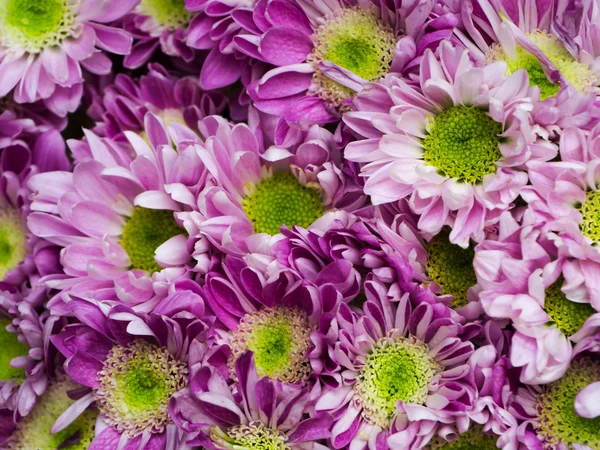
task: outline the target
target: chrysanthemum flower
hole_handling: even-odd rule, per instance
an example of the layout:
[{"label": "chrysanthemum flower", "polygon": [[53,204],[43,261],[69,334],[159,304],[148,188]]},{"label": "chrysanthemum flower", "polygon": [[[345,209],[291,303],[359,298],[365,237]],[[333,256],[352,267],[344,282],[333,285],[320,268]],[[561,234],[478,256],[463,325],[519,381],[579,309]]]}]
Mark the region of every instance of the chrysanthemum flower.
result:
[{"label": "chrysanthemum flower", "polygon": [[224,326],[215,331],[217,343],[228,346],[231,350],[228,363],[230,375],[235,380],[235,363],[248,350],[253,353],[258,375],[267,377],[289,384],[306,385],[310,378],[314,381],[312,362],[317,366],[321,364],[319,352],[326,347],[324,340],[335,328],[335,317],[342,295],[336,288],[347,274],[348,265],[341,262],[333,263],[324,270],[321,277],[317,277],[314,284],[301,280],[290,271],[281,270],[269,277],[264,273],[246,265],[243,260],[227,256],[219,271],[211,272],[206,276],[205,293],[207,300],[217,317]]},{"label": "chrysanthemum flower", "polygon": [[396,290],[388,290],[375,279],[366,290],[366,300],[361,313],[352,312],[342,304],[338,315],[339,329],[338,342],[328,350],[331,361],[327,366],[331,372],[339,372],[344,383],[337,388],[326,390],[315,406],[317,412],[331,412],[337,420],[332,430],[331,445],[335,448],[364,448],[418,449],[433,436],[438,423],[449,424],[462,417],[473,407],[476,396],[476,388],[469,375],[469,369],[466,363],[473,350],[473,344],[468,340],[478,333],[479,327],[471,324],[461,325],[454,320],[449,309],[443,305],[420,304],[413,306],[407,293]]},{"label": "chrysanthemum flower", "polygon": [[445,224],[452,228],[450,241],[466,248],[470,239],[481,241],[484,237],[484,227],[494,223],[502,211],[509,209],[528,179],[523,165],[531,160],[549,160],[556,155],[556,147],[545,141],[541,141],[530,124],[527,73],[521,70],[505,78],[505,63],[495,63],[479,69],[470,62],[468,53],[445,42],[440,46],[439,61],[432,51],[427,51],[421,65],[420,88],[411,87],[399,78],[388,76],[385,81],[386,87],[374,84],[359,94],[355,102],[358,111],[346,113],[344,122],[367,140],[349,143],[344,154],[350,160],[363,163],[362,175],[366,177],[365,191],[376,204],[408,197],[412,210],[420,215],[418,226],[422,232],[437,234]]},{"label": "chrysanthemum flower", "polygon": [[11,285],[25,296],[32,295],[31,302],[37,302],[33,297],[43,294],[45,288],[37,286],[40,276],[61,272],[57,247],[33,235],[28,229],[26,224],[31,202],[30,198],[31,192],[27,185],[29,179],[37,173],[58,170],[69,170],[70,164],[66,155],[65,143],[57,130],[51,128],[50,124],[37,124],[23,114],[6,109],[0,116],[0,186],[0,271],[0,281]]},{"label": "chrysanthemum flower", "polygon": [[158,64],[149,64],[148,73],[135,80],[124,74],[118,74],[113,82],[94,95],[94,107],[87,112],[97,121],[94,131],[112,138],[128,130],[141,133],[144,129],[144,115],[149,111],[162,118],[167,126],[173,122],[184,124],[193,129],[197,127],[198,121],[209,115],[222,113],[226,105],[226,99],[223,94],[216,92],[205,92],[200,88],[196,79],[188,76],[180,77],[170,73],[162,66]]},{"label": "chrysanthemum flower", "polygon": [[435,48],[441,40],[450,38],[456,19],[450,14],[439,16],[435,10],[435,2],[414,3],[397,0],[385,3],[376,1],[355,2],[344,0],[328,0],[318,3],[307,1],[287,2],[279,1],[261,2],[255,8],[252,22],[240,21],[249,33],[234,37],[237,47],[246,54],[276,66],[248,88],[258,110],[280,117],[282,126],[286,121],[304,124],[322,124],[339,120],[339,113],[348,110],[352,99],[369,81],[377,81],[387,74],[406,71],[415,66],[426,48]]},{"label": "chrysanthemum flower", "polygon": [[[187,45],[188,33],[188,27],[194,15],[187,10],[184,0],[140,0],[131,13],[127,14],[121,22],[123,29],[129,32],[135,39],[130,53],[125,57],[124,66],[131,69],[137,69],[147,63],[159,46],[164,54],[180,59],[185,63],[191,63],[199,56],[194,49]],[[173,59],[173,64],[177,65],[178,61]]]},{"label": "chrysanthemum flower", "polygon": [[[600,379],[600,362],[597,357],[597,353],[587,353],[573,360],[569,369],[561,378],[547,385],[522,387],[518,389],[510,407],[512,413],[522,421],[517,430],[517,436],[520,443],[525,444],[528,449],[550,450],[570,448],[584,450],[590,450],[600,447],[600,418],[587,418],[583,406],[577,399],[580,392]],[[597,401],[597,397],[589,397],[586,403],[592,404]]]},{"label": "chrysanthemum flower", "polygon": [[[282,238],[279,230],[282,225],[308,228],[319,220],[328,220],[324,215],[328,210],[339,208],[351,211],[364,203],[364,196],[359,186],[335,163],[341,159],[341,152],[335,143],[331,133],[315,126],[307,136],[306,140],[291,151],[277,147],[271,147],[265,151],[256,134],[245,124],[232,125],[222,118],[214,116],[204,119],[200,124],[200,130],[205,140],[203,147],[198,153],[211,176],[206,188],[199,194],[196,211],[178,214],[190,236],[204,237],[219,249],[227,253],[242,256],[247,254],[270,255],[272,243]],[[206,249],[197,246],[194,258],[202,258]]]},{"label": "chrysanthemum flower", "polygon": [[55,450],[59,448],[67,448],[71,450],[87,450],[94,439],[96,425],[97,411],[90,409],[81,412],[80,416],[66,428],[57,433],[51,433],[51,429],[56,419],[60,416],[61,412],[73,405],[74,401],[69,397],[69,393],[75,393],[82,388],[79,384],[61,375],[58,380],[51,381],[45,393],[40,399],[31,414],[18,423],[13,433],[3,448],[7,450]]},{"label": "chrysanthemum flower", "polygon": [[0,346],[2,350],[0,354],[0,409],[6,409],[12,412],[15,422],[31,413],[36,404],[37,398],[43,394],[48,384],[48,378],[54,374],[54,370],[51,351],[48,345],[48,339],[56,324],[62,320],[57,317],[49,317],[47,311],[40,315],[36,312],[35,305],[23,299],[22,294],[2,289],[0,293]]},{"label": "chrysanthemum flower", "polygon": [[592,106],[600,74],[596,58],[600,57],[600,48],[597,43],[600,33],[595,24],[600,17],[600,10],[594,1],[586,1],[571,4],[567,1],[559,1],[533,4],[525,0],[519,0],[509,4],[498,3],[493,5],[487,0],[471,0],[463,2],[446,1],[457,14],[461,22],[455,32],[457,37],[481,64],[503,61],[507,63],[507,74],[523,69],[527,71],[530,85],[535,88],[535,99],[540,100],[532,114],[535,121],[551,132],[560,134],[560,130],[566,126],[585,126],[590,122]]},{"label": "chrysanthemum flower", "polygon": [[[86,141],[69,142],[70,146],[79,161],[73,172],[53,172],[32,176],[29,185],[35,193],[28,225],[33,233],[62,247],[61,260],[66,275],[47,279],[47,284],[53,288],[108,301],[120,300],[132,305],[143,303],[156,293],[165,292],[169,282],[184,275],[191,256],[186,232],[173,214],[195,203],[195,194],[203,182],[204,167],[196,154],[194,146],[198,135],[183,125],[174,123],[167,128],[159,117],[147,113],[145,130],[149,143],[133,132],[126,132],[129,143],[119,143],[86,131]],[[60,311],[61,296],[51,303],[55,311]]]},{"label": "chrysanthemum flower", "polygon": [[579,261],[562,256],[556,244],[557,235],[544,231],[543,225],[526,225],[520,228],[507,212],[501,222],[501,231],[503,238],[497,241],[485,241],[478,246],[475,259],[475,267],[482,287],[481,302],[486,313],[494,319],[510,319],[516,331],[512,339],[511,361],[514,366],[523,368],[521,375],[521,382],[539,384],[554,381],[561,377],[569,367],[573,353],[573,344],[592,338],[599,331],[600,315],[590,304],[590,299],[596,296],[594,280],[586,280]]},{"label": "chrysanthemum flower", "polygon": [[112,63],[102,50],[123,55],[130,53],[132,37],[125,31],[105,24],[112,22],[130,11],[140,0],[115,0],[99,2],[95,0],[3,0],[0,5],[0,98],[14,89],[13,96],[18,103],[30,103],[41,99],[51,111],[62,116],[77,109],[82,95],[82,68],[99,75],[110,73]]},{"label": "chrysanthemum flower", "polygon": [[93,450],[112,448],[129,443],[141,449],[168,448],[179,448],[182,437],[169,415],[168,404],[172,396],[188,384],[189,365],[188,359],[208,355],[206,342],[209,331],[209,324],[202,322],[206,311],[203,304],[183,304],[180,298],[151,314],[136,314],[129,308],[121,305],[108,310],[103,309],[97,302],[74,299],[69,304],[70,311],[82,322],[66,326],[59,335],[52,338],[53,343],[66,358],[65,371],[74,380],[88,388],[83,396],[61,414],[53,426],[52,432],[62,432],[70,426],[88,406],[95,402],[99,412],[99,418],[106,426],[95,438],[88,449]]},{"label": "chrysanthemum flower", "polygon": [[262,448],[276,450],[325,450],[329,448],[318,442],[329,437],[332,417],[325,414],[309,418],[308,413],[311,402],[307,390],[299,390],[292,394],[282,390],[280,384],[266,377],[259,377],[251,353],[245,353],[236,362],[235,371],[238,382],[237,392],[233,394],[225,379],[219,371],[209,366],[201,367],[193,377],[188,388],[175,395],[169,406],[176,423],[185,430],[197,435],[187,443],[191,445],[200,445],[204,448],[213,450],[254,449]]}]

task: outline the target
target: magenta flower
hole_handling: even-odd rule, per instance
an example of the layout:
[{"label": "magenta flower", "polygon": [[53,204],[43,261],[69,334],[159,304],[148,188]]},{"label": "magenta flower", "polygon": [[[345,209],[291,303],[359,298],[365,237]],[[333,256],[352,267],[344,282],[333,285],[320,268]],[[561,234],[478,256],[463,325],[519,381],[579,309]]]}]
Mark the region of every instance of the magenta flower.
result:
[{"label": "magenta flower", "polygon": [[35,305],[23,299],[22,295],[17,292],[8,291],[3,288],[0,292],[0,342],[2,346],[2,352],[0,358],[0,410],[6,409],[11,412],[14,424],[31,413],[36,404],[37,398],[43,394],[48,384],[48,378],[54,376],[54,355],[52,350],[49,346],[49,336],[57,326],[63,323],[59,317],[50,317],[47,311],[40,315],[36,312]]},{"label": "magenta flower", "polygon": [[474,407],[477,391],[474,382],[469,375],[468,360],[474,349],[470,339],[479,332],[479,326],[472,324],[461,325],[454,320],[450,310],[442,304],[433,305],[426,303],[412,304],[407,293],[397,289],[388,289],[379,281],[373,280],[365,287],[366,301],[361,312],[352,311],[342,303],[338,315],[339,333],[337,342],[328,349],[330,361],[326,365],[331,376],[337,376],[340,381],[339,386],[327,389],[316,404],[316,412],[330,412],[337,418],[332,430],[331,444],[333,448],[364,448],[419,449],[432,438],[437,424],[451,424],[463,417]]},{"label": "magenta flower", "polygon": [[206,342],[209,334],[210,319],[205,317],[206,311],[203,302],[185,303],[186,293],[182,296],[170,297],[150,314],[138,314],[122,304],[106,311],[97,302],[74,299],[68,305],[71,312],[81,323],[66,326],[52,341],[67,359],[64,366],[67,375],[87,388],[80,398],[57,419],[52,428],[53,433],[62,432],[95,402],[103,428],[90,444],[89,450],[115,448],[119,445],[144,449],[179,448],[180,443],[185,441],[185,435],[176,428],[169,414],[168,405],[170,398],[188,384],[189,367],[200,358],[203,364],[210,364],[211,358],[219,353],[210,350]]},{"label": "magenta flower", "polygon": [[349,143],[344,154],[350,160],[363,163],[362,173],[367,179],[365,191],[376,205],[407,197],[412,210],[420,215],[418,226],[425,233],[437,234],[445,224],[451,227],[450,241],[466,248],[470,239],[481,241],[484,237],[484,227],[496,222],[501,212],[509,209],[528,179],[524,166],[528,161],[552,159],[556,154],[555,146],[539,137],[530,125],[527,75],[523,70],[505,78],[506,65],[500,62],[478,69],[469,61],[469,53],[444,42],[440,47],[439,61],[432,51],[427,51],[422,62],[419,88],[410,86],[400,79],[390,76],[385,80],[387,86],[372,85],[359,94],[355,102],[358,111],[346,113],[344,122],[367,140]]},{"label": "magenta flower", "polygon": [[505,237],[497,241],[485,241],[478,246],[475,259],[475,268],[482,288],[481,303],[486,313],[494,319],[510,319],[516,331],[512,339],[511,363],[517,367],[522,367],[521,382],[536,384],[548,383],[562,377],[569,367],[573,354],[573,344],[592,339],[600,330],[600,315],[590,304],[590,300],[597,294],[593,279],[586,280],[581,269],[581,262],[564,257],[556,244],[557,237],[553,233],[543,232],[543,226],[525,224],[520,228],[506,212],[500,222],[500,233]]},{"label": "magenta flower", "polygon": [[204,448],[214,450],[223,450],[243,448],[263,448],[287,450],[325,450],[329,448],[318,442],[329,437],[332,419],[330,415],[323,414],[313,417],[308,416],[311,402],[306,390],[299,390],[292,394],[281,389],[281,385],[267,377],[259,377],[251,353],[246,353],[237,360],[235,367],[236,377],[239,381],[235,393],[231,391],[226,378],[217,370],[209,366],[199,367],[196,372],[191,374],[191,380],[188,387],[175,395],[170,404],[169,409],[177,424],[185,430],[196,435],[192,440],[188,441],[188,445],[200,445]]},{"label": "magenta flower", "polygon": [[197,134],[183,125],[174,123],[167,127],[160,118],[148,113],[145,119],[147,143],[140,135],[126,131],[129,142],[123,143],[100,137],[86,130],[86,141],[70,141],[70,146],[79,163],[72,172],[50,172],[32,177],[28,185],[35,193],[28,225],[32,233],[62,247],[61,260],[66,275],[45,278],[48,286],[64,291],[49,304],[56,311],[64,310],[63,300],[68,300],[68,293],[110,301],[123,301],[133,306],[143,304],[157,294],[165,292],[170,282],[186,274],[193,246],[174,214],[192,206],[195,202],[196,193],[203,183],[204,166],[196,154]]},{"label": "magenta flower", "polygon": [[193,18],[193,14],[188,11],[183,0],[140,0],[131,13],[126,15],[122,21],[122,27],[133,36],[134,42],[130,53],[125,57],[124,66],[131,69],[137,69],[147,63],[159,46],[163,53],[174,58],[172,64],[190,65],[198,56],[197,52],[187,44],[188,36],[188,27]]},{"label": "magenta flower", "polygon": [[341,113],[351,109],[352,98],[363,89],[367,82],[377,81],[389,73],[407,73],[418,65],[425,48],[435,48],[441,40],[450,38],[456,19],[450,14],[440,16],[434,2],[417,3],[398,0],[389,2],[369,1],[357,3],[345,0],[329,0],[318,2],[276,0],[257,2],[252,16],[242,11],[234,17],[247,31],[235,37],[234,44],[245,54],[275,66],[260,79],[249,86],[248,91],[258,110],[280,117],[278,127],[285,126],[286,122],[307,126],[338,121]]},{"label": "magenta flower", "polygon": [[[205,188],[199,195],[196,210],[179,214],[189,235],[205,241],[205,245],[196,245],[194,258],[203,262],[210,243],[223,252],[240,256],[252,254],[268,263],[273,243],[282,238],[280,231],[282,225],[308,228],[320,221],[328,221],[327,211],[336,208],[352,211],[365,203],[361,188],[336,163],[341,160],[341,150],[335,143],[332,133],[315,126],[302,144],[290,150],[273,146],[265,151],[256,134],[245,124],[231,125],[222,118],[214,116],[204,119],[200,124],[200,130],[205,140],[198,153],[211,176]],[[207,266],[202,262],[199,268]]]},{"label": "magenta flower", "polygon": [[170,73],[162,66],[158,64],[149,64],[147,74],[135,79],[123,74],[117,75],[113,83],[103,87],[102,91],[95,93],[93,101],[94,107],[87,111],[97,121],[94,131],[112,138],[128,130],[138,132],[144,131],[144,115],[149,111],[162,118],[165,124],[178,123],[184,124],[193,129],[197,128],[198,121],[210,115],[222,113],[226,105],[226,99],[224,95],[217,92],[206,92],[201,89],[195,79],[189,76],[180,78]]},{"label": "magenta flower", "polygon": [[82,68],[98,75],[107,74],[111,69],[111,61],[102,51],[123,55],[130,53],[132,38],[126,31],[107,25],[130,11],[140,0],[115,0],[99,2],[95,0],[39,0],[33,4],[26,0],[8,0],[3,3],[0,19],[0,97],[7,95],[14,87],[13,97],[17,103],[28,103],[43,100],[47,108],[59,116],[75,111],[79,105],[82,93]]}]

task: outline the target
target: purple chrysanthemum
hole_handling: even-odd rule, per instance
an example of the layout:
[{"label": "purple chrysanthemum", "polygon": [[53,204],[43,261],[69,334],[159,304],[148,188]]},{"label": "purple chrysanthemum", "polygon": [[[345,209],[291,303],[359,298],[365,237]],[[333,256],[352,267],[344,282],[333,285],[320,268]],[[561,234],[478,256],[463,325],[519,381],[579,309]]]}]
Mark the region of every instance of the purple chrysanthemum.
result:
[{"label": "purple chrysanthemum", "polygon": [[98,302],[74,299],[69,303],[70,312],[81,322],[67,326],[52,341],[66,358],[65,369],[67,375],[87,388],[83,396],[63,413],[53,426],[52,432],[59,432],[66,428],[94,402],[98,410],[103,427],[88,449],[97,450],[127,445],[141,449],[178,448],[185,440],[185,434],[174,425],[168,410],[169,401],[174,394],[187,386],[189,369],[193,365],[210,364],[210,357],[218,357],[219,349],[214,352],[207,345],[211,321],[202,302],[185,303],[186,295],[181,296],[169,296],[150,314],[138,314],[122,304],[106,311]]},{"label": "purple chrysanthemum", "polygon": [[543,384],[559,379],[569,367],[573,353],[573,345],[593,338],[600,330],[600,315],[589,303],[596,295],[595,280],[585,278],[581,268],[581,262],[568,257],[556,246],[557,236],[553,233],[544,231],[542,225],[518,225],[509,214],[505,213],[500,222],[500,232],[502,239],[482,242],[477,248],[475,266],[482,289],[481,302],[486,314],[495,319],[510,319],[516,331],[512,339],[511,361],[514,366],[523,368],[520,376],[522,383]]},{"label": "purple chrysanthemum", "polygon": [[386,85],[373,84],[359,95],[355,101],[358,111],[346,113],[344,122],[366,139],[348,144],[345,154],[348,159],[363,163],[362,173],[367,179],[365,190],[375,203],[384,203],[407,197],[412,210],[420,215],[418,226],[422,232],[437,234],[445,224],[451,227],[450,240],[466,249],[470,239],[481,241],[484,237],[484,227],[494,224],[502,211],[508,210],[528,180],[525,164],[529,161],[552,159],[556,154],[555,146],[539,137],[530,125],[527,73],[521,71],[505,77],[505,63],[495,63],[479,69],[470,62],[468,52],[445,42],[440,46],[439,61],[432,51],[427,51],[422,62],[419,87],[411,87],[399,78],[389,76],[385,81]]},{"label": "purple chrysanthemum", "polygon": [[12,413],[14,424],[31,413],[36,404],[37,398],[43,394],[48,384],[48,378],[54,376],[53,354],[49,346],[49,336],[62,320],[57,317],[50,317],[47,311],[39,315],[32,303],[23,299],[22,294],[2,289],[0,293],[0,345],[2,349],[0,360],[0,410],[7,410]]},{"label": "purple chrysanthemum", "polygon": [[332,377],[334,373],[344,381],[338,387],[326,390],[315,406],[316,411],[333,413],[337,420],[332,430],[331,444],[334,448],[359,447],[402,449],[418,449],[434,435],[436,423],[449,424],[466,415],[474,407],[477,391],[466,363],[473,351],[473,345],[469,340],[478,333],[480,326],[472,324],[461,325],[454,319],[450,310],[442,304],[433,305],[426,303],[412,304],[408,293],[396,288],[389,289],[377,279],[372,279],[365,287],[366,300],[361,311],[352,311],[342,304],[338,313],[339,333],[337,342],[328,349],[330,360],[325,366]]},{"label": "purple chrysanthemum", "polygon": [[235,392],[233,394],[226,380],[219,371],[209,366],[199,367],[191,376],[189,387],[175,395],[169,406],[171,413],[179,427],[196,435],[188,444],[214,450],[225,450],[241,448],[266,448],[276,450],[327,450],[326,446],[318,442],[329,437],[332,417],[326,414],[310,417],[308,413],[311,403],[307,390],[299,390],[293,393],[282,390],[280,384],[266,377],[259,377],[251,353],[246,353],[237,360],[235,367],[236,377],[239,381]]},{"label": "purple chrysanthemum", "polygon": [[97,120],[94,131],[112,138],[128,130],[138,132],[144,131],[144,116],[149,111],[162,118],[167,126],[172,122],[184,124],[193,129],[197,127],[198,121],[210,115],[222,113],[226,105],[226,98],[222,93],[202,91],[194,77],[179,77],[170,73],[160,64],[149,64],[148,73],[135,80],[124,74],[118,74],[113,83],[103,87],[101,92],[96,92],[92,101],[93,105],[87,113]]},{"label": "purple chrysanthemum", "polygon": [[111,69],[111,61],[102,51],[125,55],[130,52],[132,39],[126,31],[106,24],[118,19],[131,10],[140,0],[114,0],[108,1],[86,0],[4,0],[0,6],[0,90],[0,98],[14,89],[13,98],[19,103],[29,103],[42,99],[48,108],[61,117],[78,108],[82,93],[82,67],[95,74],[108,74]]},{"label": "purple chrysanthemum", "polygon": [[[270,256],[273,243],[282,238],[279,229],[283,225],[308,228],[318,221],[327,221],[326,211],[335,208],[352,210],[361,206],[366,200],[360,187],[340,167],[341,151],[330,132],[316,126],[312,128],[303,142],[291,150],[273,146],[265,150],[257,135],[245,124],[232,125],[220,117],[212,116],[201,121],[200,130],[205,140],[202,148],[198,153],[210,175],[205,189],[199,194],[196,211],[178,214],[190,236],[196,236],[201,240],[208,241],[222,251],[239,256],[251,254]],[[200,261],[204,260],[204,254],[208,247],[197,245],[193,256]]]},{"label": "purple chrysanthemum", "polygon": [[[64,291],[108,301],[119,300],[132,305],[142,304],[158,293],[165,292],[170,282],[185,275],[193,246],[174,214],[195,204],[196,193],[204,181],[204,167],[196,152],[197,135],[184,125],[176,123],[166,126],[160,118],[149,113],[145,116],[145,140],[139,135],[129,131],[124,132],[130,142],[117,142],[107,138],[101,138],[86,130],[86,141],[69,141],[72,152],[80,162],[72,172],[50,172],[32,177],[28,185],[35,193],[28,225],[34,234],[62,247],[61,260],[66,275],[46,278],[47,285]],[[58,313],[63,307],[59,305],[67,297],[61,296],[50,304]]]}]

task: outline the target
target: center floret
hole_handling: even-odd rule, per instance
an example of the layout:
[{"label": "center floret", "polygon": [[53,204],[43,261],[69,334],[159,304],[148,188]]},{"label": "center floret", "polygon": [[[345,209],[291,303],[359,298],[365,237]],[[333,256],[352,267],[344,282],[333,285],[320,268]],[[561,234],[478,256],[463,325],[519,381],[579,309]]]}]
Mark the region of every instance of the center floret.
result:
[{"label": "center floret", "polygon": [[485,175],[496,173],[497,168],[496,164],[502,156],[499,149],[499,145],[501,141],[502,125],[494,120],[481,109],[471,106],[460,105],[449,108],[436,116],[429,128],[429,132],[422,142],[424,153],[424,161],[429,165],[437,168],[439,173],[444,176],[464,181],[470,184],[478,183],[482,181]]},{"label": "center floret", "polygon": [[10,208],[8,209],[0,210],[0,280],[5,278],[7,272],[16,267],[23,261],[26,253],[26,235],[21,224],[21,219],[18,210]]},{"label": "center floret", "polygon": [[71,34],[74,17],[70,0],[0,0],[0,44],[9,48],[20,49],[30,53],[39,53],[49,47],[58,45]]},{"label": "center floret", "polygon": [[363,417],[370,422],[383,428],[387,428],[396,410],[396,403],[401,400],[405,403],[424,404],[428,395],[430,382],[434,379],[439,367],[433,358],[429,356],[429,347],[424,343],[412,337],[393,340],[385,336],[377,342],[371,354],[367,356],[365,362],[358,375],[354,390],[360,398]]},{"label": "center floret", "polygon": [[28,352],[28,346],[18,341],[18,334],[6,330],[6,327],[10,325],[12,321],[6,318],[0,318],[0,349],[2,349],[0,352],[0,380],[13,380],[18,381],[24,379],[26,375],[25,370],[11,367],[10,364],[13,358],[26,355]]},{"label": "center floret", "polygon": [[314,50],[309,59],[315,67],[315,80],[319,88],[318,92],[320,96],[338,106],[342,100],[353,96],[355,92],[329,79],[318,70],[318,62],[323,61],[328,61],[348,70],[368,81],[376,81],[388,73],[393,59],[396,41],[395,35],[392,29],[386,25],[373,12],[356,7],[338,10],[333,18],[328,20],[317,29],[313,37],[315,44]]},{"label": "center floret", "polygon": [[185,7],[185,0],[142,0],[139,6],[141,14],[153,17],[160,26],[167,28],[174,29],[178,27],[187,25],[191,16]]},{"label": "center floret", "polygon": [[283,224],[290,228],[295,225],[307,228],[324,213],[320,192],[316,189],[304,186],[289,172],[282,172],[263,179],[259,183],[247,197],[242,200],[242,206],[247,217],[252,222],[255,233],[266,233],[270,235],[275,235],[279,233],[279,229]]},{"label": "center floret", "polygon": [[96,409],[89,409],[82,413],[75,421],[62,431],[50,435],[51,428],[58,418],[75,401],[68,397],[68,392],[82,387],[71,381],[64,380],[52,382],[44,394],[39,400],[31,413],[18,423],[17,428],[6,447],[7,450],[84,450],[88,449],[94,439],[96,422],[98,414]]},{"label": "center floret", "polygon": [[127,222],[123,230],[120,244],[127,253],[130,259],[132,269],[146,270],[149,274],[162,269],[155,260],[155,252],[157,248],[172,237],[185,233],[184,229],[178,225],[174,218],[174,213],[170,210],[159,210],[136,207],[133,214]]},{"label": "center floret", "polygon": [[545,292],[545,296],[544,309],[552,321],[565,336],[569,337],[573,335],[581,329],[587,319],[596,312],[590,304],[584,303],[577,303],[568,299],[561,289],[564,280],[561,276],[557,281],[547,288]]},{"label": "center floret", "polygon": [[99,387],[95,389],[95,397],[99,408],[106,416],[106,421],[118,431],[127,433],[131,437],[136,436],[145,431],[156,433],[164,431],[166,425],[171,422],[167,408],[168,402],[172,395],[186,386],[188,370],[186,364],[175,359],[165,348],[154,345],[142,340],[137,340],[126,346],[117,345],[112,348],[103,364],[103,368],[98,374]]},{"label": "center floret", "polygon": [[307,355],[308,349],[312,347],[310,336],[312,330],[308,322],[308,318],[305,312],[295,308],[280,307],[273,309],[266,309],[244,316],[240,322],[236,331],[234,331],[231,345],[230,370],[232,377],[235,377],[235,361],[247,350],[252,351],[259,376],[265,376],[289,383],[294,383],[305,379],[311,374],[311,367]]},{"label": "center floret", "polygon": [[536,404],[537,415],[540,422],[536,432],[542,438],[545,450],[556,449],[561,442],[568,448],[572,448],[572,444],[579,444],[594,449],[600,448],[600,417],[592,419],[583,418],[576,413],[574,405],[575,398],[581,389],[594,382],[600,381],[600,362],[585,358],[572,361],[569,369],[562,378],[544,387],[543,392],[538,396]]},{"label": "center floret", "polygon": [[586,195],[586,201],[578,207],[582,217],[580,225],[581,232],[586,236],[592,240],[594,244],[598,244],[600,241],[600,191],[595,191],[589,190]]},{"label": "center floret", "polygon": [[496,444],[497,438],[483,432],[482,427],[478,425],[472,425],[470,429],[464,433],[459,434],[456,439],[450,442],[439,436],[434,437],[425,448],[425,450],[497,450],[498,448]]},{"label": "center floret", "polygon": [[220,446],[219,448],[230,448],[250,450],[290,450],[290,448],[286,443],[287,439],[285,435],[264,425],[262,422],[252,422],[247,425],[238,425],[230,428],[225,432],[217,427],[213,427],[210,432],[210,437],[212,442]]},{"label": "center floret", "polygon": [[[578,62],[558,39],[547,32],[537,30],[526,35],[561,73],[568,82],[580,92],[586,92],[596,85],[598,80],[586,64]],[[519,46],[516,47],[516,55],[511,58],[504,51],[501,46],[495,45],[488,56],[488,60],[506,61],[507,65],[507,71],[509,75],[520,69],[526,70],[528,74],[530,85],[540,87],[540,100],[556,96],[561,86],[552,82],[547,77],[537,57]]]},{"label": "center floret", "polygon": [[456,308],[462,307],[467,304],[467,290],[478,283],[473,266],[473,261],[475,254],[474,249],[471,247],[464,249],[457,245],[453,244],[449,241],[449,232],[445,229],[437,235],[425,246],[428,254],[427,261],[427,273],[431,280],[440,286],[442,295],[452,295],[454,298],[452,306]]}]

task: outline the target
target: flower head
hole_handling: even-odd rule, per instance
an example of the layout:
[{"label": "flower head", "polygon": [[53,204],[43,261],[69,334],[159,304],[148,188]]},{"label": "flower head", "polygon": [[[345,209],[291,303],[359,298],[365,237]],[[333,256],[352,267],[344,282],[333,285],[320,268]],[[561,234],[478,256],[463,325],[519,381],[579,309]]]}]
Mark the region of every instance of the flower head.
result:
[{"label": "flower head", "polygon": [[0,98],[14,89],[13,98],[19,103],[30,103],[41,99],[51,111],[62,116],[77,109],[82,95],[82,67],[95,74],[102,75],[110,72],[111,61],[101,50],[117,54],[128,54],[131,48],[131,36],[125,31],[105,24],[118,19],[131,10],[139,0],[97,2],[93,0],[3,0],[0,4],[0,70],[4,75],[0,90]]}]

